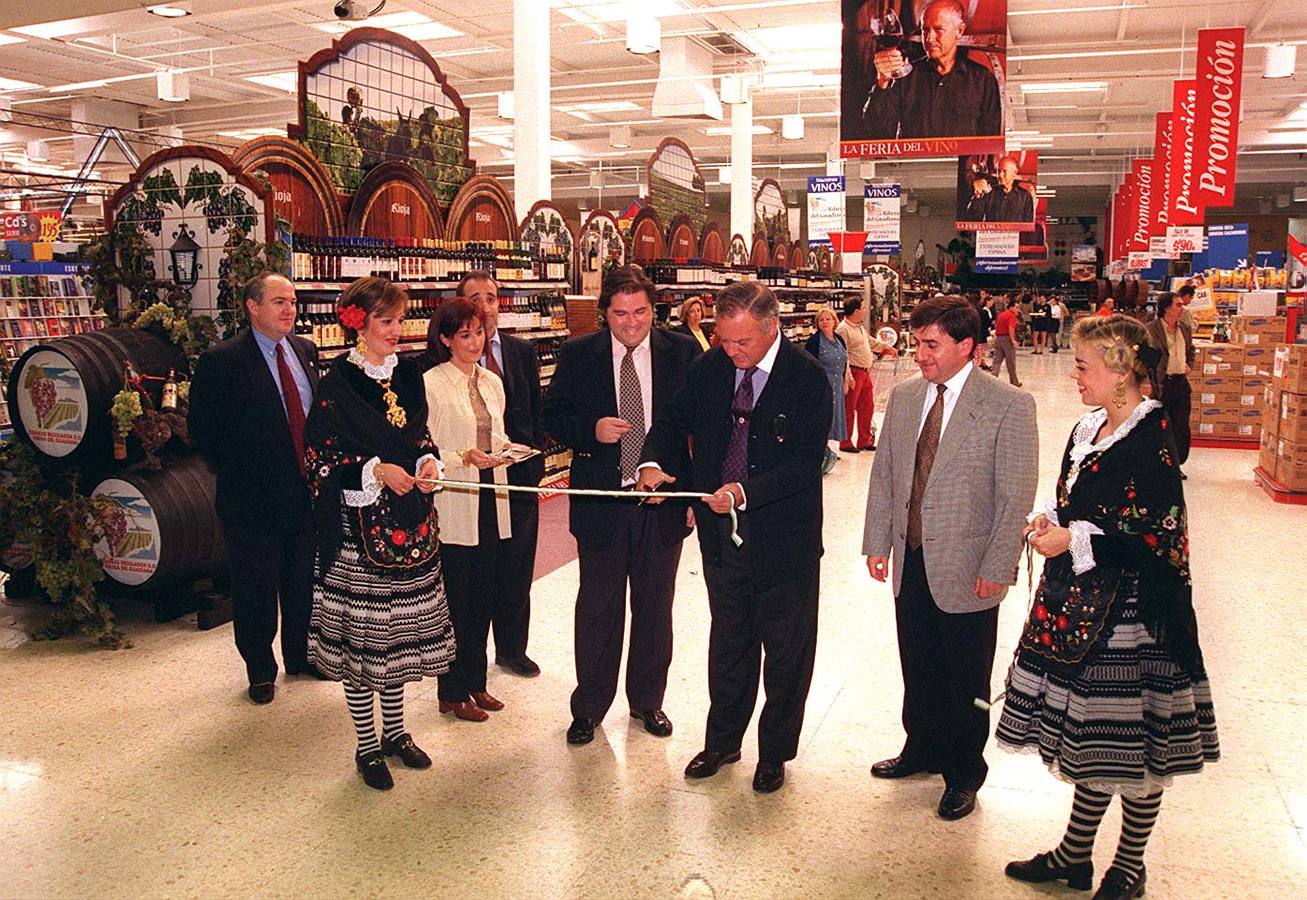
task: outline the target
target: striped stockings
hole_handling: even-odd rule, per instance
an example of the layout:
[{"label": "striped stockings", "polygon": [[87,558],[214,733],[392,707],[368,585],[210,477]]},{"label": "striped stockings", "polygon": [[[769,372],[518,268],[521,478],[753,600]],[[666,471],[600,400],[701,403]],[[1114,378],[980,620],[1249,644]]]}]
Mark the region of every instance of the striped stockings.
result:
[{"label": "striped stockings", "polygon": [[[1092,849],[1099,825],[1111,801],[1112,795],[1077,786],[1067,831],[1062,841],[1053,852],[1053,860],[1063,866],[1092,861]],[[1159,790],[1155,794],[1142,798],[1122,797],[1123,815],[1122,832],[1112,867],[1120,869],[1133,876],[1142,870],[1145,849],[1160,810],[1163,792]]]},{"label": "striped stockings", "polygon": [[[352,687],[346,684],[344,690],[358,740],[359,754],[381,750],[375,728],[373,691]],[[382,734],[384,738],[393,740],[403,734],[403,684],[385,688],[380,691],[383,729]]]}]

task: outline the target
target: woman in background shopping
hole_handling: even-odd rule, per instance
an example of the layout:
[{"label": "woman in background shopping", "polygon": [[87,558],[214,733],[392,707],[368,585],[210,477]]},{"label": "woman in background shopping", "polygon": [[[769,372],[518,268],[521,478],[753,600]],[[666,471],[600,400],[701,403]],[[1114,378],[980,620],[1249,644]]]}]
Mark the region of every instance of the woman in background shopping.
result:
[{"label": "woman in background shopping", "polygon": [[694,338],[700,346],[701,350],[705,352],[710,349],[712,337],[712,329],[711,324],[705,322],[705,307],[703,301],[698,297],[690,297],[682,303],[679,313],[680,322],[673,330]]},{"label": "woman in background shopping", "polygon": [[[847,421],[844,410],[845,393],[853,387],[853,377],[848,360],[848,352],[843,337],[836,333],[836,316],[830,309],[823,307],[817,312],[815,320],[817,329],[804,346],[821,364],[833,394],[834,412],[828,440],[842,442],[848,441]],[[833,467],[839,456],[827,445],[821,471],[826,475]]]}]

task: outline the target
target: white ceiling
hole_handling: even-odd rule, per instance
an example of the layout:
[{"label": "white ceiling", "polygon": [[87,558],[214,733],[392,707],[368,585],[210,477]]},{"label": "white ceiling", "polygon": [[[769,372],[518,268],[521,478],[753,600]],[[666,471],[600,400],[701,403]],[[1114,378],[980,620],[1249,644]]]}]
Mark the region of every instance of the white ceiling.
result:
[{"label": "white ceiling", "polygon": [[[1243,25],[1248,29],[1238,198],[1243,212],[1307,179],[1307,122],[1288,123],[1286,117],[1307,101],[1307,48],[1300,53],[1297,76],[1279,81],[1260,78],[1267,43],[1307,44],[1302,0],[1194,3],[1176,0],[1009,0],[1009,130],[1032,135],[1041,153],[1040,182],[1056,189],[1051,214],[1098,213],[1132,156],[1151,155],[1154,113],[1169,107],[1171,81],[1193,72],[1195,32],[1205,26]],[[76,104],[88,100],[118,101],[146,133],[132,136],[143,156],[162,143],[164,128],[179,127],[183,139],[233,148],[260,129],[283,131],[296,116],[291,92],[248,79],[287,73],[333,39],[317,25],[334,25],[333,0],[190,0],[191,16],[167,21],[145,12],[145,0],[47,0],[41,3],[5,3],[0,11],[0,79],[31,83],[28,88],[0,80],[0,95],[12,102],[12,120],[0,126],[0,178],[14,184],[13,170],[31,169],[25,142],[42,137],[51,149],[46,167],[61,174],[78,167],[81,147],[70,132],[97,128],[110,113],[93,106],[87,123],[70,122]],[[786,188],[800,188],[808,174],[823,174],[826,150],[838,136],[839,3],[835,0],[643,0],[639,8],[660,13],[663,36],[690,35],[713,46],[715,73],[751,72],[765,75],[755,95],[755,121],[774,133],[754,136],[755,175],[778,177]],[[588,0],[531,0],[551,3],[552,134],[561,143],[555,161],[555,195],[597,202],[588,173],[601,164],[606,173],[605,203],[633,196],[638,170],[662,137],[684,139],[706,167],[729,162],[729,136],[706,134],[711,121],[652,118],[649,108],[658,71],[657,56],[635,56],[624,49],[623,3]],[[473,153],[484,171],[509,177],[513,168],[500,147],[512,124],[496,118],[497,93],[512,89],[512,0],[388,0],[383,15],[408,14],[461,33],[423,41],[472,111]],[[940,160],[877,164],[877,177],[899,175],[909,189],[943,205],[954,181],[954,163]],[[190,101],[170,104],[157,99],[155,73],[178,68],[190,73]],[[1025,94],[1022,82],[1106,81],[1106,89],[1082,93]],[[806,136],[797,142],[781,139],[780,117],[798,112],[805,116]],[[630,124],[635,138],[627,151],[610,148],[607,133],[613,124]],[[560,107],[627,100],[637,108],[578,114]],[[122,180],[126,167],[105,163],[96,174],[108,182]],[[82,18],[31,32],[14,30],[69,15]]]}]

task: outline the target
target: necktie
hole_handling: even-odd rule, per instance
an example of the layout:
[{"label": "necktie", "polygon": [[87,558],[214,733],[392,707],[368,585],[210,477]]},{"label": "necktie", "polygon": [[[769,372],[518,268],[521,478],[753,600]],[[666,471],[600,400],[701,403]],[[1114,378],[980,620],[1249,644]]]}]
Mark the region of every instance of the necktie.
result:
[{"label": "necktie", "polygon": [[721,471],[722,483],[742,482],[747,478],[749,421],[754,403],[753,376],[758,367],[750,367],[744,371],[743,377],[734,395],[731,406],[732,430]]},{"label": "necktie", "polygon": [[620,365],[619,416],[633,426],[620,438],[620,472],[624,483],[635,479],[646,433],[641,385],[634,365],[633,348],[628,347]]},{"label": "necktie", "polygon": [[283,351],[283,345],[279,342],[275,348],[277,365],[282,395],[285,404],[288,422],[299,468],[303,473],[304,467],[304,441],[305,419],[302,403],[297,385]]},{"label": "necktie", "polygon": [[491,442],[491,415],[479,388],[479,375],[477,370],[473,369],[472,377],[468,381],[469,397],[474,417],[476,436],[476,448],[488,453],[492,451]]},{"label": "necktie", "polygon": [[485,361],[485,368],[503,380],[503,373],[501,368],[495,357],[493,349],[493,343],[488,341],[486,346]]},{"label": "necktie", "polygon": [[915,550],[921,547],[923,541],[921,511],[922,501],[938,447],[941,434],[944,409],[946,385],[938,384],[936,401],[928,413],[917,442],[912,486],[909,503],[909,510],[906,540],[909,549]]}]

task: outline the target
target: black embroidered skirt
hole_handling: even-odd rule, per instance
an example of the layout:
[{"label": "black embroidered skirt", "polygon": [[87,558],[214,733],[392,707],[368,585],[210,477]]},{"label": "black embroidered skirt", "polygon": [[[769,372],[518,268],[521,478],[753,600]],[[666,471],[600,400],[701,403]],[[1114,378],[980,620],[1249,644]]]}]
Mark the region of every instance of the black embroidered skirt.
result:
[{"label": "black embroidered skirt", "polygon": [[1135,593],[1123,584],[1118,603],[1123,600],[1105,643],[1084,666],[1070,676],[1040,666],[1037,656],[1021,654],[1009,670],[1006,698],[996,731],[999,745],[1013,751],[1036,753],[1058,778],[1101,792],[1145,796],[1169,785],[1176,775],[1196,773],[1219,758],[1219,743],[1209,682],[1204,675],[1194,679],[1177,665],[1165,645],[1155,641],[1139,621]]},{"label": "black embroidered skirt", "polygon": [[312,611],[308,637],[308,659],[327,677],[361,688],[374,690],[447,673],[455,656],[455,644],[438,553],[427,565],[410,568],[382,569],[370,564],[360,551],[357,518],[342,509],[344,540],[336,560],[323,572],[320,559],[315,571]]}]

